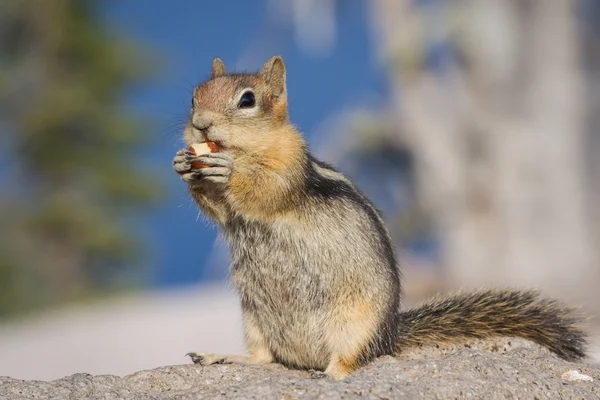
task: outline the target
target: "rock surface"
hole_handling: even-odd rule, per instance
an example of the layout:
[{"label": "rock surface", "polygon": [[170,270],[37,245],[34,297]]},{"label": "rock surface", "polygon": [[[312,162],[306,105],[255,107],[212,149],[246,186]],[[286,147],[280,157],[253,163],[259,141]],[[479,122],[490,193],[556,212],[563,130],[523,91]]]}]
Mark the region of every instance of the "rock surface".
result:
[{"label": "rock surface", "polygon": [[481,343],[459,348],[427,349],[405,354],[401,358],[382,357],[357,371],[344,381],[333,381],[329,379],[311,379],[308,372],[290,370],[275,364],[263,366],[247,365],[216,365],[204,367],[193,365],[173,366],[138,372],[124,377],[77,374],[50,382],[38,381],[24,381],[0,376],[0,399],[212,399],[216,398],[247,399],[380,399],[413,398],[443,399],[452,398],[492,399],[511,398],[544,399],[600,399],[600,368],[589,364],[566,362],[544,349],[525,341],[505,339],[495,343]]}]

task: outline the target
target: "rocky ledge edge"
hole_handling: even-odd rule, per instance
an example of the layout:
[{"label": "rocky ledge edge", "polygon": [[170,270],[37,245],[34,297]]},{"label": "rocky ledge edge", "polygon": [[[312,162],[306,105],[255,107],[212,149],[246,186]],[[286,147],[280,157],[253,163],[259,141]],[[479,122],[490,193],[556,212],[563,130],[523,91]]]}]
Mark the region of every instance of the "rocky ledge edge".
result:
[{"label": "rocky ledge edge", "polygon": [[328,379],[312,379],[308,372],[287,369],[280,365],[215,365],[211,366],[185,365],[163,367],[152,370],[142,371],[123,377],[104,375],[77,374],[50,382],[19,380],[0,376],[0,399],[176,399],[180,400],[225,398],[230,399],[340,399],[457,398],[485,399],[508,398],[546,399],[589,399],[600,398],[600,367],[584,362],[578,363],[566,362],[545,349],[527,341],[515,339],[503,339],[492,342],[476,342],[466,345],[417,349],[398,358],[382,357],[357,371],[344,381],[335,381]]}]

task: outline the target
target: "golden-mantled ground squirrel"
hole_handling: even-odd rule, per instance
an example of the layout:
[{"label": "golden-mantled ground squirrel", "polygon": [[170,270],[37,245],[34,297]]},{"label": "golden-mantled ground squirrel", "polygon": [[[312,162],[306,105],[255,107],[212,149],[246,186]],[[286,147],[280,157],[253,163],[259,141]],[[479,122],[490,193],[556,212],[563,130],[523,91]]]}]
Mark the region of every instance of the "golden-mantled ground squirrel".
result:
[{"label": "golden-mantled ground squirrel", "polygon": [[[194,362],[202,364],[239,362],[248,363],[279,362],[289,367],[312,370],[315,377],[326,376],[341,380],[361,365],[380,355],[396,355],[410,346],[445,343],[497,336],[521,337],[541,344],[565,359],[572,360],[583,357],[586,338],[573,311],[532,291],[484,291],[456,295],[432,301],[416,309],[400,311],[400,274],[390,236],[378,211],[348,178],[310,154],[302,136],[288,120],[285,65],[281,57],[272,57],[257,74],[227,74],[223,62],[215,58],[210,79],[194,89],[191,113],[184,135],[186,144],[211,141],[217,144],[219,152],[198,155],[186,150],[179,151],[173,160],[174,168],[189,187],[190,193],[202,211],[216,223],[229,244],[232,256],[231,277],[241,299],[248,357],[190,353]],[[192,169],[191,162],[200,162],[208,168]]]}]

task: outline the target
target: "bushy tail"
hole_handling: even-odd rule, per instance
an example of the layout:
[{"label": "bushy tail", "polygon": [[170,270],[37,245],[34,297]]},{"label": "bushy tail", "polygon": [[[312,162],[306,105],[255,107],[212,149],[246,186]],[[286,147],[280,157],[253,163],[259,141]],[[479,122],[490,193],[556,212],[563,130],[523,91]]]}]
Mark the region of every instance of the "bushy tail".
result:
[{"label": "bushy tail", "polygon": [[488,290],[471,293],[459,293],[446,298],[434,299],[418,308],[400,312],[401,332],[399,350],[414,346],[456,342],[470,338],[480,339],[500,336],[525,338],[546,347],[566,360],[576,360],[585,356],[586,335],[582,328],[582,320],[573,309],[562,306],[555,300],[541,298],[537,291],[510,291]]}]

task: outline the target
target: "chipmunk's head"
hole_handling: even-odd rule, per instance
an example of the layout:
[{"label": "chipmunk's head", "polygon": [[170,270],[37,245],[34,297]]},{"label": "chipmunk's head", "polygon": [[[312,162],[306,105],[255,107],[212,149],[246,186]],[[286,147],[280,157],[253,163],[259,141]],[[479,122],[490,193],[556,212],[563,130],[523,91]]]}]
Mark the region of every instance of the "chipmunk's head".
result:
[{"label": "chipmunk's head", "polygon": [[196,88],[193,95],[190,118],[185,130],[185,140],[188,145],[195,142],[214,141],[225,151],[229,150],[233,153],[252,153],[276,144],[277,132],[289,128],[286,89],[286,74],[283,59],[277,56],[268,60],[261,71],[255,74],[227,74],[224,64],[219,58],[215,58],[212,64],[212,71],[210,79]]}]

